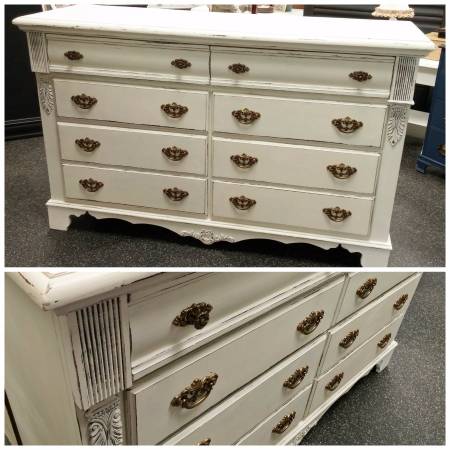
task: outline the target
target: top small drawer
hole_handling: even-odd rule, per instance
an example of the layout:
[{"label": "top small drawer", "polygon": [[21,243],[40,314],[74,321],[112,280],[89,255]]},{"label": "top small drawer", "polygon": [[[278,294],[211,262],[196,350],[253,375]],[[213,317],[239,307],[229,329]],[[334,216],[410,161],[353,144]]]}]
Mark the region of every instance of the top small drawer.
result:
[{"label": "top small drawer", "polygon": [[394,58],[367,57],[308,52],[284,52],[260,51],[249,49],[231,50],[213,46],[211,57],[211,79],[213,85],[227,85],[276,89],[306,90],[310,92],[329,92],[338,94],[361,95],[388,98],[393,70]]}]

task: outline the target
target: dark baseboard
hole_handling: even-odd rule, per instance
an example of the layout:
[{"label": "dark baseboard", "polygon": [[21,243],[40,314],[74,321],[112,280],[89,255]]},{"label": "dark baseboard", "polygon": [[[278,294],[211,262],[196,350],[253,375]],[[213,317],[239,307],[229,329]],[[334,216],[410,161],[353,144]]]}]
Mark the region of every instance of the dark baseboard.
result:
[{"label": "dark baseboard", "polygon": [[41,119],[38,115],[37,117],[32,117],[20,119],[8,120],[5,121],[5,140],[9,140],[26,138],[38,136],[42,136],[42,130]]}]

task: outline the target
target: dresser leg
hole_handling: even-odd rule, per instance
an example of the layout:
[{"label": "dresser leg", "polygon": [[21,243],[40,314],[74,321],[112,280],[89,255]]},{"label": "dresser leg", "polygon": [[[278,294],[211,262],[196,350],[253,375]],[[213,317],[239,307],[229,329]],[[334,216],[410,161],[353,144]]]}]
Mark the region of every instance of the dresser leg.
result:
[{"label": "dresser leg", "polygon": [[419,173],[425,174],[426,169],[428,166],[428,164],[427,164],[420,159],[420,155],[416,163],[416,171],[421,172]]},{"label": "dresser leg", "polygon": [[66,232],[71,222],[71,218],[69,212],[63,208],[55,207],[47,205],[49,221],[49,225],[50,229],[60,230]]},{"label": "dresser leg", "polygon": [[393,354],[393,349],[388,355],[376,364],[375,369],[377,373],[379,373],[383,371],[389,364],[390,361]]},{"label": "dresser leg", "polygon": [[371,248],[364,248],[366,249],[360,250],[361,254],[361,267],[387,267],[391,250],[387,249]]}]

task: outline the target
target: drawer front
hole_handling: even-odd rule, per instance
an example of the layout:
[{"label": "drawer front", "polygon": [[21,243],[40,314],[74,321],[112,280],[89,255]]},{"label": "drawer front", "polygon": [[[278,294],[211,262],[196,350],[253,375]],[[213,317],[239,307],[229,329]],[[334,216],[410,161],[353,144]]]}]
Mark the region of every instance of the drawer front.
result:
[{"label": "drawer front", "polygon": [[420,279],[421,275],[416,275],[399,284],[380,298],[367,306],[358,312],[349,319],[331,330],[329,344],[323,359],[321,372],[324,373],[361,344],[370,338],[381,328],[385,326],[397,317],[405,313],[411,301]]},{"label": "drawer front", "polygon": [[[197,82],[209,83],[209,52],[207,47],[150,44],[136,41],[122,41],[114,39],[102,39],[101,42],[90,39],[49,35],[47,49],[51,72],[67,71],[72,73],[95,74],[110,76],[137,77],[168,81]],[[77,51],[80,55],[65,55],[71,51]]]},{"label": "drawer front", "polygon": [[58,131],[62,158],[68,160],[109,165],[126,166],[147,169],[204,175],[206,171],[206,136],[197,136],[164,132],[149,131],[124,128],[98,126],[59,122]]},{"label": "drawer front", "polygon": [[[379,155],[374,153],[345,151],[334,149],[327,149],[286,144],[277,144],[239,140],[213,138],[213,176],[217,177],[273,183],[314,188],[319,188],[369,194],[374,191]],[[244,154],[253,159],[246,158]]]},{"label": "drawer front", "polygon": [[[206,181],[200,179],[145,173],[128,170],[109,169],[78,165],[63,164],[63,171],[66,197],[71,198],[138,206],[203,214],[205,210],[206,194]],[[174,200],[164,193],[164,189],[172,189],[169,193],[175,199],[178,194],[172,190],[176,187],[183,191],[188,192],[188,196],[180,200]],[[91,179],[95,182],[86,188],[81,185],[80,181],[86,182]],[[92,189],[99,189],[94,192],[88,191]],[[97,183],[103,183],[102,187]]]},{"label": "drawer front", "polygon": [[[372,361],[384,352],[389,345],[394,341],[402,320],[401,316],[380,331],[372,338],[352,353],[333,368],[318,379],[313,388],[313,397],[309,408],[308,415],[329,399],[344,390],[346,384]],[[381,347],[377,344],[383,345],[382,340],[390,334],[390,338],[385,347]],[[342,378],[338,384],[336,378],[342,373]]]},{"label": "drawer front", "polygon": [[[355,145],[380,147],[386,111],[386,106],[297,99],[292,99],[246,95],[235,95],[214,93],[214,131],[260,136],[266,136],[328,142]],[[246,108],[261,115],[251,123],[242,123],[238,120],[245,120],[246,116],[238,112]],[[359,123],[347,126],[341,122],[336,125],[331,124],[333,120],[345,119],[347,116]],[[339,131],[338,127],[342,130],[354,130],[347,132]],[[232,115],[235,110],[238,118]],[[362,127],[356,128],[361,123]]]},{"label": "drawer front", "polygon": [[[201,130],[206,130],[207,104],[208,92],[156,88],[132,85],[54,79],[57,112],[59,116],[85,119],[89,119],[138,124],[146,124],[160,126]],[[76,97],[84,94],[94,99],[97,102],[85,110],[76,104]],[[170,117],[161,107],[173,103],[188,109],[178,109],[168,112],[178,117]],[[86,101],[87,105],[93,103]]]},{"label": "drawer front", "polygon": [[349,275],[349,280],[337,318],[336,323],[344,319],[376,298],[414,273],[401,272],[383,273],[359,272],[361,273],[354,273]]},{"label": "drawer front", "polygon": [[[280,189],[216,181],[213,184],[213,215],[218,218],[226,218],[237,222],[241,221],[289,226],[301,228],[307,228],[334,233],[338,232],[359,235],[366,235],[369,229],[373,199],[305,192],[285,189]],[[337,207],[352,212],[345,220],[339,222],[333,221],[323,210]],[[239,210],[229,199],[242,196],[257,202],[247,210]]]},{"label": "drawer front", "polygon": [[[393,58],[386,59],[364,58],[356,58],[349,55],[341,55],[337,56],[324,53],[317,53],[309,52],[308,56],[297,52],[256,52],[251,49],[241,49],[237,51],[213,47],[211,57],[211,74],[212,84],[228,84],[245,87],[250,86],[286,89],[304,88],[312,92],[318,91],[325,92],[360,94],[381,96],[387,98],[389,94],[394,62]],[[366,72],[359,74],[354,74],[354,72]]]},{"label": "drawer front", "polygon": [[[168,445],[194,445],[205,439],[211,439],[211,445],[229,445],[233,444],[271,414],[306,388],[312,383],[321,355],[325,341],[325,336],[322,336],[309,345],[284,360],[274,368],[268,371],[250,383],[235,394],[203,415],[199,419],[163,444]],[[284,386],[287,380],[290,384],[291,388]],[[300,375],[295,374],[298,369]],[[306,370],[303,380],[301,379]]]},{"label": "drawer front", "polygon": [[[329,328],[342,286],[342,281],[338,280],[328,287],[299,302],[286,305],[256,321],[205,346],[150,376],[138,386],[132,389],[130,394],[135,403],[137,422],[137,444],[153,444],[159,442],[242,386],[262,373],[279,361],[320,335]],[[181,408],[177,402],[172,406],[173,398],[177,397],[197,379],[203,380],[199,387],[204,387],[203,381],[213,383],[215,373],[218,377],[211,391],[205,387],[205,394],[196,397],[203,402],[190,409]]]}]

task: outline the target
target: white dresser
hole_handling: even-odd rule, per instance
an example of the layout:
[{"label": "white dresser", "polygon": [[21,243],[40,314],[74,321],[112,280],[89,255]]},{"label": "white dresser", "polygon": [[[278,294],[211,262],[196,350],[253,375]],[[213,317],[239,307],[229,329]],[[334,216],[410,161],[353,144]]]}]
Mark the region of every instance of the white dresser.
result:
[{"label": "white dresser", "polygon": [[331,405],[374,367],[379,371],[386,367],[397,344],[395,337],[421,277],[416,273],[301,273],[297,272],[181,273],[9,273],[6,279],[6,329],[5,384],[12,417],[24,444],[246,444],[297,444]]},{"label": "white dresser", "polygon": [[351,252],[362,253],[362,265],[386,266],[391,248],[389,230],[404,139],[419,58],[435,47],[412,22],[297,17],[282,14],[258,15],[175,11],[102,6],[74,6],[17,18],[13,22],[27,33],[32,71],[36,73],[52,197],[47,204],[51,228],[66,230],[72,217],[87,213],[99,219],[111,218],[166,227],[183,236],[190,236],[208,244],[257,238],[313,244],[328,249],[341,245]]}]

